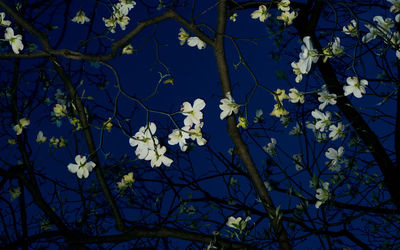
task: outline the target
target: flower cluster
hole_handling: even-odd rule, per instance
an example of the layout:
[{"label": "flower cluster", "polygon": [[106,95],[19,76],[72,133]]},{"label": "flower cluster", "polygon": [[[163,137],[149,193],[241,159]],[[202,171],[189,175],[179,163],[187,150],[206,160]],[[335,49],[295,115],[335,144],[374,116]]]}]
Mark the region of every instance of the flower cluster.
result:
[{"label": "flower cluster", "polygon": [[95,163],[91,161],[87,161],[86,156],[82,156],[78,155],[75,158],[75,160],[76,164],[71,163],[67,166],[68,170],[72,173],[76,173],[79,179],[80,178],[81,180],[82,177],[86,178],[89,176],[89,172],[91,172],[96,165]]},{"label": "flower cluster", "polygon": [[272,158],[275,154],[276,156],[276,148],[275,150],[276,144],[277,142],[275,138],[271,138],[271,142],[266,145],[268,146],[264,146],[263,149],[266,153],[268,153]]},{"label": "flower cluster", "polygon": [[133,9],[136,4],[136,2],[132,0],[120,0],[119,2],[113,5],[113,12],[110,18],[103,18],[105,25],[112,33],[115,33],[115,30],[118,24],[123,31],[126,27],[129,23],[130,19],[128,16],[129,12]]},{"label": "flower cluster", "polygon": [[206,48],[206,43],[204,42],[199,38],[197,36],[191,37],[190,36],[183,28],[180,28],[180,31],[178,35],[178,38],[180,42],[180,45],[184,45],[186,43],[191,47],[195,47],[196,45],[199,50]]},{"label": "flower cluster", "polygon": [[193,105],[188,102],[184,102],[181,107],[181,114],[185,116],[184,122],[184,126],[180,129],[174,129],[172,133],[167,137],[169,137],[168,144],[173,145],[179,144],[181,150],[186,152],[187,148],[187,144],[186,140],[189,139],[195,140],[199,146],[205,145],[207,141],[203,136],[201,130],[204,124],[202,121],[203,117],[203,113],[201,111],[206,106],[205,101],[199,98],[194,101]]},{"label": "flower cluster", "polygon": [[163,164],[169,167],[173,161],[169,158],[164,155],[166,151],[166,147],[159,144],[158,138],[154,135],[156,131],[156,126],[152,121],[146,126],[142,126],[137,133],[133,137],[129,139],[129,142],[132,147],[136,147],[135,153],[139,159],[143,159],[151,162],[150,163],[151,167],[159,167]]}]

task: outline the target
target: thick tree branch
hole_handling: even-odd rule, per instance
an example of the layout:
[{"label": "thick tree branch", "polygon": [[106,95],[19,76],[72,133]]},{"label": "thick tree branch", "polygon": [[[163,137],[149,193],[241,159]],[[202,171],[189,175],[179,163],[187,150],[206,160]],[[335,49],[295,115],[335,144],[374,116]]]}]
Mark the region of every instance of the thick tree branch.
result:
[{"label": "thick tree branch", "polygon": [[[268,193],[254,162],[247,147],[242,138],[236,125],[236,119],[234,115],[232,115],[227,118],[227,130],[229,135],[237,148],[237,152],[248,172],[251,180],[259,196],[266,211],[269,215],[271,219],[271,223],[273,227],[279,243],[282,249],[291,249],[291,247],[287,233],[281,221],[275,215],[276,209],[271,198]],[[231,88],[228,69],[225,56],[224,39],[226,20],[226,0],[219,1],[218,12],[217,28],[214,51],[219,74],[221,80],[222,90],[224,97],[227,92],[231,92]]]}]

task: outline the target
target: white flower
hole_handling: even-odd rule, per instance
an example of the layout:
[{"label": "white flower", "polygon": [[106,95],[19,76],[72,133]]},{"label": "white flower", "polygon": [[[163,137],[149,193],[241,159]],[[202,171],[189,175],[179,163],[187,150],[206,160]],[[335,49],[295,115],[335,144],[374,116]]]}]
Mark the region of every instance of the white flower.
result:
[{"label": "white flower", "polygon": [[330,139],[335,140],[339,138],[339,137],[343,137],[345,136],[344,127],[343,123],[339,121],[338,126],[332,125],[330,125],[329,129],[331,132],[329,134],[329,138],[332,138]]},{"label": "white flower", "polygon": [[327,47],[323,49],[324,58],[323,61],[324,62],[328,61],[326,60],[333,57],[340,57],[344,52],[344,47],[340,45],[340,39],[339,37],[335,37],[334,42],[330,42]]},{"label": "white flower", "polygon": [[230,93],[231,92],[228,92],[225,94],[226,98],[220,100],[221,104],[219,106],[222,111],[220,115],[220,119],[222,120],[233,113],[237,114],[239,109],[240,105],[236,103],[235,102]]},{"label": "white flower", "polygon": [[306,35],[303,39],[304,45],[302,45],[302,51],[299,56],[300,56],[299,66],[301,74],[306,74],[310,71],[312,64],[317,62],[319,57],[317,50],[315,50],[311,41],[311,37]]},{"label": "white flower", "polygon": [[184,131],[188,131],[190,127],[186,126],[181,129],[174,129],[172,133],[167,137],[169,138],[168,142],[170,145],[174,145],[179,144],[180,148],[182,151],[186,151],[187,149],[186,139],[189,139],[189,133]]},{"label": "white flower", "polygon": [[327,166],[328,165],[330,170],[333,171],[340,171],[340,167],[341,167],[339,163],[341,162],[341,158],[344,152],[344,148],[345,147],[341,146],[337,149],[339,150],[332,149],[334,148],[329,148],[327,152],[325,152],[325,156],[332,161],[327,162]]},{"label": "white flower", "polygon": [[288,91],[290,91],[289,96],[291,104],[292,103],[296,103],[300,102],[302,105],[304,102],[304,93],[300,92],[295,88],[292,88]]},{"label": "white flower", "polygon": [[44,136],[42,131],[39,131],[37,135],[36,142],[39,143],[44,143],[47,139],[48,138]]},{"label": "white flower", "polygon": [[136,2],[132,0],[120,0],[120,8],[122,12],[126,13],[126,16],[130,10],[133,9],[136,4]]},{"label": "white flower", "polygon": [[205,145],[207,141],[207,140],[202,137],[202,134],[201,129],[203,126],[203,122],[196,124],[194,129],[189,129],[190,137],[192,140],[196,140],[198,145],[201,146]]},{"label": "white flower", "polygon": [[266,19],[272,15],[268,12],[268,11],[265,5],[260,5],[258,10],[255,11],[251,13],[251,18],[254,19],[258,19],[262,22],[265,22]]},{"label": "white flower", "polygon": [[104,21],[106,27],[110,29],[109,30],[113,33],[115,33],[116,25],[117,25],[117,21],[115,17],[113,16],[112,16],[108,19],[107,19],[103,17],[103,21]]},{"label": "white flower", "polygon": [[9,41],[10,45],[11,45],[12,49],[15,54],[19,54],[19,52],[23,50],[24,47],[22,41],[22,35],[14,35],[14,31],[11,27],[7,27],[9,28],[6,28],[4,38],[5,36],[5,41]]},{"label": "white flower", "polygon": [[323,88],[322,91],[318,92],[319,98],[318,96],[318,101],[322,103],[319,105],[319,109],[322,110],[329,104],[334,105],[336,104],[336,100],[337,96],[336,94],[329,94],[329,92],[325,89],[327,88]]},{"label": "white flower", "polygon": [[85,24],[83,23],[88,22],[91,20],[85,15],[84,11],[80,10],[76,13],[76,15],[72,20],[72,21],[80,24]]},{"label": "white flower", "polygon": [[289,11],[290,9],[290,0],[281,0],[280,3],[279,1],[277,6],[280,11],[285,12]]},{"label": "white flower", "polygon": [[271,156],[277,155],[276,154],[276,149],[275,151],[276,144],[277,142],[275,138],[271,138],[271,142],[266,145],[268,146],[264,146],[263,149],[266,152]]},{"label": "white flower", "polygon": [[389,38],[391,37],[392,33],[390,29],[394,27],[394,23],[392,19],[391,18],[387,18],[384,20],[382,16],[374,16],[373,21],[377,22],[377,26],[375,27],[369,24],[366,24],[365,27],[369,29],[369,33],[368,33],[362,38],[362,42],[367,43],[376,38],[378,35],[388,39]]},{"label": "white flower", "polygon": [[0,25],[3,26],[7,27],[11,25],[11,21],[7,20],[5,20],[5,14],[4,12],[0,12]]},{"label": "white flower", "polygon": [[134,137],[129,139],[129,142],[132,147],[137,146],[135,153],[138,157],[140,159],[145,159],[145,158],[148,154],[150,150],[154,150],[156,144],[157,145],[158,144],[158,140],[156,136],[154,136],[154,135],[156,131],[156,125],[152,122],[148,123],[148,127],[146,126],[141,127]]},{"label": "white flower", "polygon": [[30,120],[25,118],[21,118],[19,121],[19,123],[13,126],[13,129],[16,133],[16,135],[20,135],[21,134],[23,129],[27,127],[30,123]]},{"label": "white flower", "polygon": [[199,124],[200,122],[203,118],[203,114],[201,111],[205,106],[206,105],[204,101],[204,100],[198,98],[194,101],[193,106],[188,102],[184,102],[181,107],[181,111],[184,116],[186,116],[185,120],[184,121],[185,126],[191,126],[194,124]]},{"label": "white flower", "polygon": [[226,224],[229,227],[242,231],[245,229],[248,221],[252,219],[248,215],[244,221],[241,217],[234,218],[233,216],[230,216]]},{"label": "white flower", "polygon": [[127,16],[120,16],[122,17],[118,17],[116,20],[116,21],[120,26],[121,30],[125,30],[126,29],[126,25],[128,25],[130,20],[131,19]]},{"label": "white flower", "polygon": [[164,146],[160,146],[159,143],[155,149],[156,150],[150,150],[147,155],[145,159],[146,160],[150,160],[151,167],[160,167],[162,163],[163,164],[166,166],[170,166],[173,161],[173,160],[169,158],[164,155],[166,151],[166,147]]},{"label": "white flower", "polygon": [[317,198],[317,202],[316,202],[315,206],[317,209],[330,198],[329,188],[329,184],[328,182],[324,182],[322,188],[318,188],[316,191],[316,193],[315,197]]},{"label": "white flower", "polygon": [[297,17],[298,13],[296,11],[288,12],[290,11],[285,11],[281,13],[281,16],[277,16],[277,19],[283,21],[285,25],[290,25],[292,24],[294,19]]},{"label": "white flower", "polygon": [[53,109],[55,116],[60,117],[62,117],[66,115],[67,114],[66,105],[64,105],[56,104]]},{"label": "white flower", "polygon": [[331,114],[328,110],[326,113],[322,113],[322,112],[318,110],[314,110],[313,112],[312,110],[312,115],[317,121],[315,125],[315,129],[321,131],[319,132],[323,132],[327,126],[328,127],[331,123],[330,118],[331,118]]},{"label": "white flower", "polygon": [[292,156],[293,162],[295,165],[296,170],[299,171],[303,169],[303,167],[302,154],[295,154]]},{"label": "white flower", "polygon": [[390,12],[394,12],[396,13],[400,11],[400,0],[386,0],[392,4],[392,6],[390,8]]},{"label": "white flower", "polygon": [[343,32],[347,35],[349,35],[353,37],[357,36],[357,23],[354,19],[352,20],[351,20],[349,24],[347,26],[343,26]]},{"label": "white flower", "polygon": [[368,81],[364,79],[360,81],[359,81],[357,77],[348,77],[347,80],[347,85],[343,87],[345,96],[352,94],[357,98],[361,98],[363,93],[364,94],[366,93],[365,86],[369,85],[368,84]]},{"label": "white flower", "polygon": [[261,116],[263,116],[263,110],[261,109],[257,109],[256,111],[256,115],[254,119],[254,123],[260,123],[265,119]]},{"label": "white flower", "polygon": [[187,39],[187,44],[191,47],[195,47],[196,45],[199,50],[200,50],[205,48],[206,47],[206,43],[201,40],[199,39],[201,38],[195,37],[191,37]]},{"label": "white flower", "polygon": [[78,178],[80,178],[81,180],[82,177],[86,178],[89,176],[89,172],[91,172],[96,165],[93,161],[88,162],[85,156],[76,155],[75,160],[76,164],[71,163],[67,166],[69,171],[72,173],[77,173]]},{"label": "white flower", "polygon": [[302,81],[302,73],[300,69],[300,62],[292,62],[291,65],[293,69],[293,72],[296,76],[296,80],[295,78],[296,83],[298,83]]},{"label": "white flower", "polygon": [[178,34],[178,38],[180,42],[180,44],[181,46],[185,44],[188,38],[190,37],[188,33],[182,28],[180,28],[180,32]]}]

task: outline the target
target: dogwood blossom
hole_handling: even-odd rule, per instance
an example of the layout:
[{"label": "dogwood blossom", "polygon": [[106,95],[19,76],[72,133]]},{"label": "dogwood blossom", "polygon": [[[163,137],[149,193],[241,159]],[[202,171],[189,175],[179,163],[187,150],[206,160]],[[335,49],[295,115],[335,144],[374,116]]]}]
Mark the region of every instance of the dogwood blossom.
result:
[{"label": "dogwood blossom", "polygon": [[376,16],[372,19],[377,23],[376,27],[366,23],[365,27],[369,29],[369,32],[365,35],[363,36],[362,41],[362,42],[367,43],[374,39],[378,36],[381,36],[387,39],[389,39],[390,38],[392,33],[390,29],[394,27],[394,23],[392,19],[391,18],[387,18],[384,20],[382,16]]},{"label": "dogwood blossom", "polygon": [[324,203],[329,199],[330,199],[329,184],[328,182],[324,182],[322,185],[322,188],[318,188],[316,191],[316,193],[315,197],[317,198],[317,203],[316,201],[315,206],[317,209]]},{"label": "dogwood blossom", "polygon": [[152,150],[149,151],[145,159],[146,160],[150,161],[151,168],[152,167],[160,167],[162,163],[163,164],[166,166],[170,166],[173,161],[173,160],[169,158],[164,155],[166,151],[166,147],[164,146],[160,146],[158,143],[156,147],[156,148]]},{"label": "dogwood blossom", "polygon": [[321,131],[319,132],[323,132],[331,123],[330,118],[331,118],[331,114],[328,110],[326,113],[322,113],[322,112],[318,110],[314,110],[311,114],[316,120],[315,129]]},{"label": "dogwood blossom", "polygon": [[19,121],[19,123],[13,126],[13,129],[16,133],[16,135],[20,135],[22,133],[23,129],[27,127],[30,123],[30,120],[25,118],[21,118]]},{"label": "dogwood blossom", "polygon": [[242,231],[245,229],[248,221],[251,220],[251,217],[247,216],[244,220],[240,217],[234,218],[236,217],[230,216],[226,224],[229,227]]},{"label": "dogwood blossom", "polygon": [[237,20],[238,13],[237,15],[237,13],[233,13],[230,17],[230,19],[232,22],[236,22]]},{"label": "dogwood blossom", "polygon": [[155,149],[155,145],[159,144],[158,143],[158,140],[156,136],[154,136],[154,135],[156,131],[156,126],[153,122],[149,122],[148,126],[142,126],[139,130],[135,135],[135,136],[129,139],[129,144],[133,147],[137,146],[135,153],[138,157],[140,159],[145,159],[149,152],[150,151]]},{"label": "dogwood blossom", "polygon": [[201,38],[195,37],[189,37],[187,40],[187,44],[191,47],[193,47],[198,46],[196,47],[200,50],[205,48],[206,47],[206,43],[201,40],[199,39]]},{"label": "dogwood blossom", "polygon": [[237,114],[239,109],[240,105],[235,102],[230,93],[231,92],[227,92],[225,95],[225,98],[220,100],[221,104],[220,103],[219,107],[222,111],[220,115],[220,119],[222,120],[227,117],[231,115],[232,113]]},{"label": "dogwood blossom", "polygon": [[326,60],[333,57],[340,57],[344,52],[344,47],[340,45],[340,39],[339,37],[335,37],[334,42],[330,42],[326,48],[324,49],[323,50],[324,57],[323,62],[324,62],[328,61]]},{"label": "dogwood blossom", "polygon": [[299,171],[303,169],[303,163],[302,156],[303,158],[302,154],[295,154],[292,156],[293,162],[295,165],[296,170]]},{"label": "dogwood blossom", "polygon": [[112,32],[110,33],[115,33],[115,31],[117,24],[117,19],[113,16],[111,16],[111,17],[107,19],[108,18],[102,18],[104,22],[106,27]]},{"label": "dogwood blossom", "polygon": [[357,77],[348,77],[346,81],[348,85],[347,85],[343,87],[344,91],[344,95],[347,96],[351,94],[352,94],[357,98],[361,98],[363,93],[364,95],[366,92],[365,87],[368,85],[368,81],[364,79],[360,81],[359,80]]},{"label": "dogwood blossom", "polygon": [[277,19],[283,21],[285,25],[290,25],[292,24],[294,19],[297,17],[298,13],[295,11],[289,12],[291,11],[285,11],[283,12],[282,12],[280,16],[277,16]]},{"label": "dogwood blossom", "polygon": [[281,1],[277,3],[277,6],[280,11],[285,12],[289,11],[290,9],[290,0],[281,0]]},{"label": "dogwood blossom", "polygon": [[262,22],[265,22],[266,19],[271,16],[270,12],[269,14],[267,8],[265,5],[260,5],[258,10],[255,10],[255,11],[251,13],[251,18],[254,19],[258,19]]},{"label": "dogwood blossom", "polygon": [[324,85],[321,92],[320,90],[318,93],[319,97],[318,96],[318,101],[322,103],[319,105],[319,109],[322,110],[329,104],[331,105],[335,105],[337,101],[336,102],[337,95],[335,94],[330,94],[326,89],[325,85]]},{"label": "dogwood blossom", "polygon": [[337,149],[339,150],[332,149],[334,148],[329,148],[327,152],[325,152],[325,156],[329,159],[332,160],[326,163],[331,171],[340,171],[341,166],[339,164],[342,159],[341,158],[343,155],[344,151],[344,147],[342,146],[341,146]]},{"label": "dogwood blossom", "polygon": [[84,24],[85,22],[89,22],[90,20],[85,14],[83,10],[79,10],[76,14],[75,16],[71,21],[81,24]]},{"label": "dogwood blossom", "polygon": [[291,65],[293,69],[293,72],[296,76],[295,80],[297,84],[298,83],[301,82],[303,77],[302,78],[302,73],[300,69],[300,62],[292,62]]},{"label": "dogwood blossom", "polygon": [[[392,12],[396,13],[400,12],[400,0],[386,0],[391,3],[392,3],[392,6],[390,8],[390,12]],[[395,21],[398,22],[400,21],[400,14],[397,14],[395,18]]]},{"label": "dogwood blossom", "polygon": [[79,179],[80,178],[81,180],[82,177],[86,178],[89,176],[89,172],[91,172],[96,165],[94,162],[90,161],[88,162],[85,156],[76,155],[75,160],[76,164],[71,163],[67,166],[69,171],[72,173],[76,173]]},{"label": "dogwood blossom", "polygon": [[5,14],[4,12],[0,12],[0,25],[6,27],[7,27],[11,25],[11,21],[7,20],[5,20]]},{"label": "dogwood blossom", "polygon": [[207,141],[202,135],[201,128],[202,128],[204,124],[202,121],[201,123],[195,124],[195,126],[194,128],[189,130],[189,135],[192,140],[196,140],[198,145],[201,146],[205,145]]},{"label": "dogwood blossom", "polygon": [[349,36],[356,37],[357,35],[357,23],[354,19],[352,20],[351,20],[349,24],[346,25],[348,26],[343,26],[343,32],[347,35],[351,35]]},{"label": "dogwood blossom", "polygon": [[203,113],[200,111],[206,106],[205,101],[199,98],[194,101],[193,106],[188,102],[184,102],[181,107],[181,113],[186,117],[184,121],[185,126],[191,126],[194,124],[199,124],[200,122],[203,118]]},{"label": "dogwood blossom", "polygon": [[241,127],[244,129],[247,129],[248,127],[248,120],[244,117],[238,117],[238,122],[237,126],[238,128]]},{"label": "dogwood blossom", "polygon": [[281,103],[284,99],[289,99],[289,96],[287,96],[284,89],[279,89],[279,88],[275,91],[274,96],[274,98],[276,101]]},{"label": "dogwood blossom", "polygon": [[276,155],[276,151],[275,149],[277,142],[275,138],[271,138],[271,142],[267,144],[267,145],[263,147],[263,150],[271,156],[272,156]]},{"label": "dogwood blossom", "polygon": [[131,172],[123,176],[120,182],[117,182],[117,188],[120,190],[125,190],[127,188],[132,186],[132,185],[135,181],[133,177],[133,172]]},{"label": "dogwood blossom", "polygon": [[180,32],[178,34],[178,38],[180,42],[180,44],[181,46],[185,44],[188,38],[190,37],[188,33],[182,28],[180,28]]},{"label": "dogwood blossom", "polygon": [[290,113],[282,106],[284,105],[275,104],[274,107],[273,111],[269,114],[272,116],[278,117],[278,118],[282,116],[284,116]]},{"label": "dogwood blossom", "polygon": [[289,133],[289,135],[295,136],[303,134],[303,132],[301,127],[299,123],[297,121],[296,124]]},{"label": "dogwood blossom", "polygon": [[60,117],[66,116],[67,114],[66,105],[56,104],[53,109],[55,116]]},{"label": "dogwood blossom", "polygon": [[37,135],[36,142],[39,143],[44,143],[47,139],[48,138],[44,136],[42,131],[39,131]]},{"label": "dogwood blossom", "polygon": [[172,133],[167,137],[169,138],[168,142],[170,145],[174,145],[179,144],[181,151],[185,151],[187,150],[187,146],[186,139],[189,139],[189,133],[184,131],[187,131],[191,128],[188,126],[186,126],[181,129],[174,129]]},{"label": "dogwood blossom", "polygon": [[343,123],[339,121],[337,126],[333,124],[329,126],[329,131],[332,131],[329,134],[329,138],[331,138],[331,140],[335,140],[339,138],[340,137],[344,137],[345,135],[345,128]]},{"label": "dogwood blossom", "polygon": [[302,105],[304,102],[304,93],[300,92],[295,88],[292,88],[288,91],[290,91],[289,96],[291,104],[292,103],[296,103],[300,102]]},{"label": "dogwood blossom", "polygon": [[22,35],[14,35],[14,31],[11,27],[7,27],[9,28],[6,28],[4,38],[5,36],[5,41],[8,41],[10,44],[14,53],[16,54],[20,54],[18,53],[23,50],[24,46],[22,42]]},{"label": "dogwood blossom", "polygon": [[134,50],[132,45],[130,44],[126,45],[122,50],[122,54],[132,54]]},{"label": "dogwood blossom", "polygon": [[316,63],[318,61],[319,55],[316,49],[315,50],[311,41],[311,37],[306,35],[303,39],[304,45],[301,46],[302,51],[299,56],[300,56],[299,67],[300,71],[302,74],[306,74],[310,71],[312,64],[312,63]]}]

